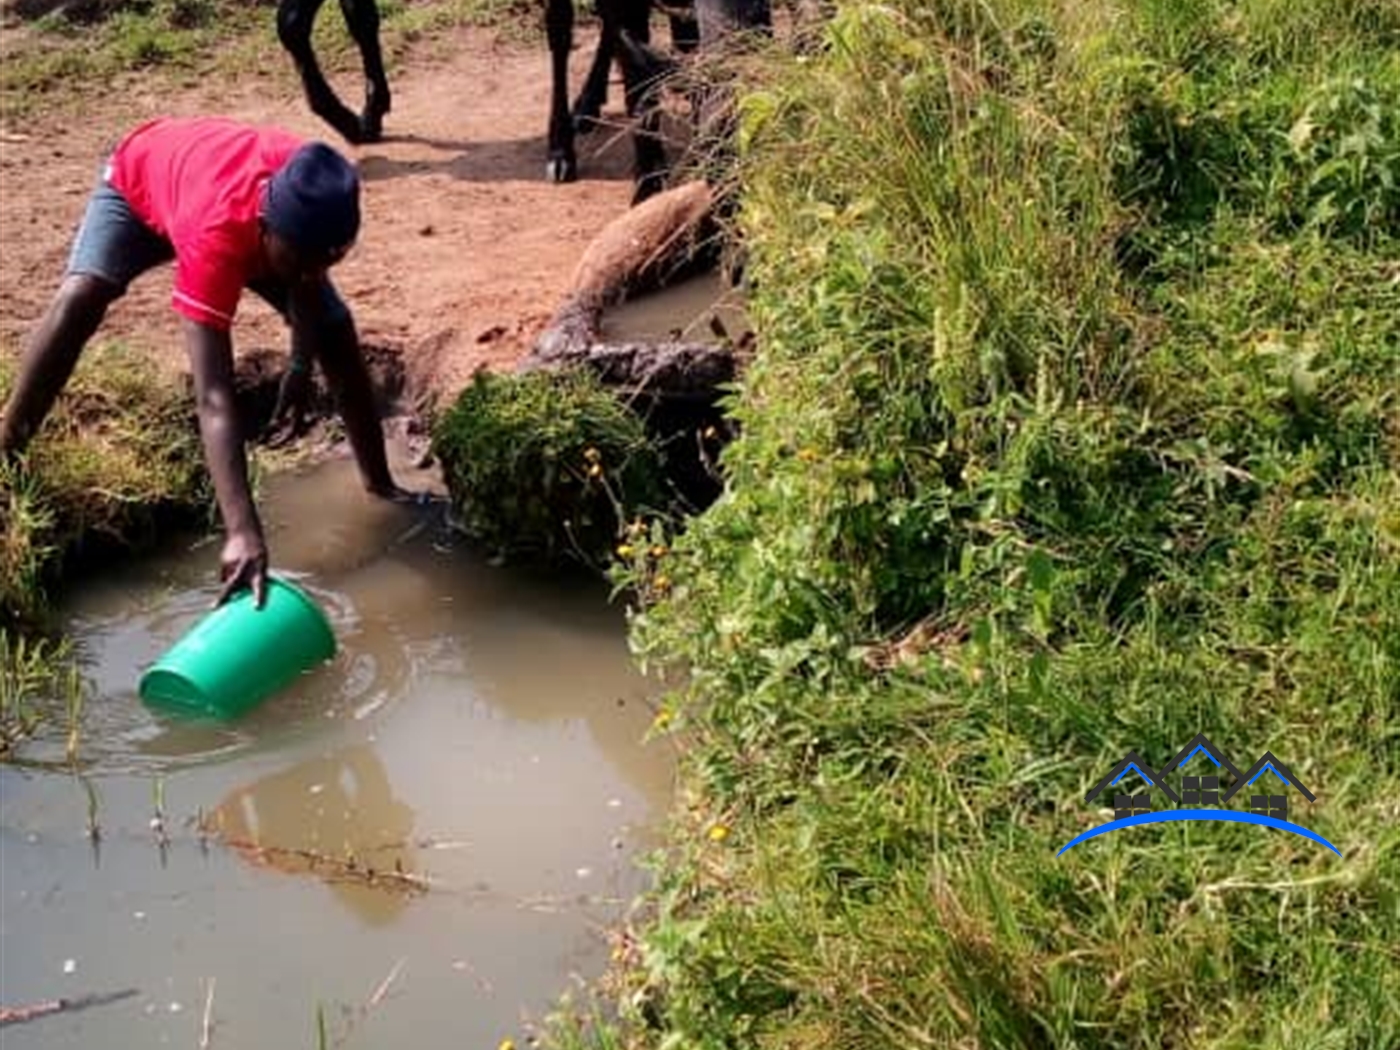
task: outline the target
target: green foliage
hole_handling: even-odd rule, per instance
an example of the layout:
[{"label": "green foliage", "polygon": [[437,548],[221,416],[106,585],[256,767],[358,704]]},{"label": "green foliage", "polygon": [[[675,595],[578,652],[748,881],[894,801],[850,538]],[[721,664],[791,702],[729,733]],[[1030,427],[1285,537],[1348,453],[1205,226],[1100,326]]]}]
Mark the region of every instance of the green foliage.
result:
[{"label": "green foliage", "polygon": [[[818,55],[781,66],[743,101],[743,209],[760,351],[732,405],[741,435],[725,452],[726,495],[665,545],[666,589],[639,587],[632,642],[645,661],[687,673],[662,718],[685,732],[693,812],[677,816],[641,949],[620,997],[638,1042],[665,1046],[1372,1047],[1400,1045],[1399,765],[1394,761],[1400,680],[1400,422],[1394,380],[1400,359],[1397,196],[1400,7],[1377,0],[1141,0],[1063,5],[1027,0],[843,4]],[[1130,747],[1160,765],[1199,730],[1237,758],[1273,749],[1320,797],[1299,819],[1338,845],[1344,858],[1259,829],[1171,824],[1124,831],[1056,858],[1058,846],[1105,816],[1083,803],[1084,791]],[[625,575],[641,586],[662,569],[636,560]]]},{"label": "green foliage", "polygon": [[66,711],[69,728],[69,756],[74,754],[83,701],[83,686],[67,645],[11,634],[0,627],[0,757],[8,756],[20,742],[60,709]]},{"label": "green foliage", "polygon": [[568,557],[598,569],[607,565],[628,521],[665,510],[666,488],[660,452],[647,435],[642,421],[588,373],[553,373],[540,371],[518,376],[493,376],[481,372],[434,428],[434,444],[462,529],[500,556],[557,562]]}]

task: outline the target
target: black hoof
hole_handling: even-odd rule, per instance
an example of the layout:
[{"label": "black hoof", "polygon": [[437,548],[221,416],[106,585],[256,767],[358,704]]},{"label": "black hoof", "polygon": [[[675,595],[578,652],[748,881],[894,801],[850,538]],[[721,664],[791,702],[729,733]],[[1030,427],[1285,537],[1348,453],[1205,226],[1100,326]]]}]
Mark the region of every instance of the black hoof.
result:
[{"label": "black hoof", "polygon": [[551,157],[547,164],[546,175],[548,180],[557,184],[569,183],[575,181],[577,177],[577,166],[576,159],[572,157]]},{"label": "black hoof", "polygon": [[372,110],[367,112],[361,117],[359,130],[360,138],[360,144],[369,143],[375,143],[381,141],[383,132],[382,127],[382,114]]},{"label": "black hoof", "polygon": [[365,141],[365,130],[360,119],[347,111],[345,117],[330,122],[337,132],[348,142],[353,145],[362,145]]}]

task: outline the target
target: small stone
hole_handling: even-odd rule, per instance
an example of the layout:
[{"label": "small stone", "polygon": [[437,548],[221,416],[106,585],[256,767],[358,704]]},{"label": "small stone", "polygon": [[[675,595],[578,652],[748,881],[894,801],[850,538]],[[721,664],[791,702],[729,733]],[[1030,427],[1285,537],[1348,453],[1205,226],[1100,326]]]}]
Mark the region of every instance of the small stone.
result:
[{"label": "small stone", "polygon": [[179,1013],[183,1010],[182,1004],[176,1001],[172,1001],[168,1008],[170,1013]]},{"label": "small stone", "polygon": [[621,808],[623,804],[621,799],[613,798],[607,801],[608,807],[614,809]]},{"label": "small stone", "polygon": [[63,964],[63,973],[70,975],[74,973],[77,967],[76,960],[69,958]]},{"label": "small stone", "polygon": [[592,875],[592,869],[586,866],[576,869],[576,876],[581,879],[585,879]]}]

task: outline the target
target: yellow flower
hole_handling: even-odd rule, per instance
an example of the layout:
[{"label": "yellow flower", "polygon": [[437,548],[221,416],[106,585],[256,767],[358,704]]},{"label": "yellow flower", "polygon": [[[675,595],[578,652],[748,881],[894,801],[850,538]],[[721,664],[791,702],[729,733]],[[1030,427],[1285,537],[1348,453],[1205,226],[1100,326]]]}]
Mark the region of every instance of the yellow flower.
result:
[{"label": "yellow flower", "polygon": [[628,544],[621,544],[616,548],[616,552],[619,557],[624,559],[629,558],[634,554],[634,548]]},{"label": "yellow flower", "polygon": [[664,590],[670,587],[670,582],[669,577],[665,574],[658,574],[653,581],[655,587],[660,590]]},{"label": "yellow flower", "polygon": [[672,721],[672,716],[670,712],[664,709],[657,712],[653,720],[652,727],[656,730],[664,729]]},{"label": "yellow flower", "polygon": [[807,447],[800,450],[798,454],[799,458],[806,462],[814,462],[820,458],[819,453],[811,447]]},{"label": "yellow flower", "polygon": [[501,1040],[498,1046],[498,1050],[515,1050],[515,1042],[510,1038],[508,1037]]},{"label": "yellow flower", "polygon": [[650,553],[653,558],[662,558],[667,552],[667,547],[660,545],[654,545],[651,549]]},{"label": "yellow flower", "polygon": [[722,842],[729,836],[730,830],[725,824],[715,824],[709,829],[708,838],[714,842]]}]

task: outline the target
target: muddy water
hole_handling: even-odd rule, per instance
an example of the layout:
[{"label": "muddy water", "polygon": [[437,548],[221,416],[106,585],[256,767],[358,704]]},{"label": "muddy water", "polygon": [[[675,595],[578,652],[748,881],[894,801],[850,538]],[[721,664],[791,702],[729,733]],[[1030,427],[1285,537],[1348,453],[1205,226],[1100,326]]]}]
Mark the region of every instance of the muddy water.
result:
[{"label": "muddy water", "polygon": [[751,330],[740,294],[725,284],[717,273],[712,272],[689,278],[659,292],[625,302],[607,311],[602,322],[601,336],[604,341],[649,340],[669,338],[690,342],[714,342],[716,337],[710,327],[712,319],[717,319],[732,337],[736,338]]},{"label": "muddy water", "polygon": [[[132,990],[134,995],[3,1029],[5,1049],[200,1047],[212,983],[211,1048],[315,1047],[317,1006],[322,1007],[330,1046],[494,1047],[508,1035],[518,1042],[576,977],[601,973],[609,949],[600,929],[618,919],[645,879],[634,861],[670,792],[671,757],[663,744],[641,745],[656,687],[630,669],[620,614],[593,584],[526,577],[443,547],[434,517],[377,503],[360,494],[351,464],[342,460],[269,481],[262,499],[275,566],[315,594],[331,615],[342,650],[335,661],[232,725],[179,721],[147,710],[134,693],[138,672],[196,620],[211,597],[218,547],[185,545],[85,582],[67,610],[91,687],[83,746],[84,780],[43,764],[61,754],[62,740],[40,740],[28,753],[29,767],[0,767],[0,1002],[7,1006]],[[168,846],[150,825],[159,800]],[[96,846],[87,835],[90,812],[101,829]]]}]

